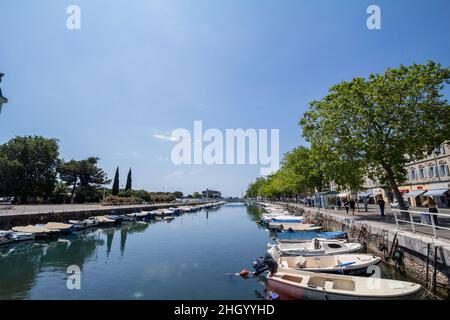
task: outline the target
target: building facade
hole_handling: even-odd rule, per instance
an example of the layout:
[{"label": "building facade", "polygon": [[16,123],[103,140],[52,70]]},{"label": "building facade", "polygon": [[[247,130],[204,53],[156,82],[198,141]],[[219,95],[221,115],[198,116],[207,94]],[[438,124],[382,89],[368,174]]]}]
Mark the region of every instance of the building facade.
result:
[{"label": "building facade", "polygon": [[202,193],[203,197],[208,198],[221,198],[221,192],[213,190],[206,189],[208,190],[202,191]]},{"label": "building facade", "polygon": [[413,159],[406,165],[407,175],[405,183],[399,189],[407,200],[410,206],[421,207],[426,197],[432,197],[438,207],[446,208],[450,207],[450,195],[449,191],[450,185],[450,144],[445,144],[434,150],[432,154],[418,160]]}]

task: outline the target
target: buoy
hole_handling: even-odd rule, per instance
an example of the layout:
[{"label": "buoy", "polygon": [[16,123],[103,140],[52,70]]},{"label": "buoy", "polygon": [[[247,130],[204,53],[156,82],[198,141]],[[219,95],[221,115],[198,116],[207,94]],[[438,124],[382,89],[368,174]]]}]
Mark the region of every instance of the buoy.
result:
[{"label": "buoy", "polygon": [[244,269],[242,271],[241,270],[239,274],[241,277],[245,277],[248,276],[250,272],[248,270]]}]

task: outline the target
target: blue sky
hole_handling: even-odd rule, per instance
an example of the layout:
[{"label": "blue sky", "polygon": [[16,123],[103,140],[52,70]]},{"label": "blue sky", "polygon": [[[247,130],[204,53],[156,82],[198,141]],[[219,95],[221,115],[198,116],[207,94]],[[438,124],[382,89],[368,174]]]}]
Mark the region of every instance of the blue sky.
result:
[{"label": "blue sky", "polygon": [[[134,188],[169,191],[180,190],[187,193],[208,188],[221,190],[226,195],[239,195],[259,174],[259,165],[202,166],[174,166],[170,160],[170,152],[175,143],[153,136],[164,135],[177,128],[192,129],[194,120],[202,120],[205,128],[231,128],[280,129],[280,154],[303,143],[297,122],[310,100],[323,98],[330,86],[338,82],[404,64],[419,63],[431,59],[450,67],[450,2],[445,0],[419,1],[307,0],[182,0],[134,1],[102,0],[50,0],[35,1],[0,0],[0,72],[7,73],[1,87],[9,102],[0,116],[0,144],[15,136],[34,134],[59,138],[62,158],[79,159],[94,155],[100,157],[102,166],[112,178],[116,166],[120,166],[123,185],[129,166],[134,170]],[[379,5],[382,12],[382,30],[368,30],[366,26],[366,9],[371,4]],[[76,3],[81,9],[81,30],[66,29],[66,7]]]}]

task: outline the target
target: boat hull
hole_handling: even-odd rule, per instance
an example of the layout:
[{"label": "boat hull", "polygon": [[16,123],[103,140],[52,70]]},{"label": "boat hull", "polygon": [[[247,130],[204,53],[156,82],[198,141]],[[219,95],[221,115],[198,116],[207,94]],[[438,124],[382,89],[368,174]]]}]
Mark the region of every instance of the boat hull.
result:
[{"label": "boat hull", "polygon": [[416,300],[420,299],[421,295],[423,294],[423,290],[413,293],[401,296],[390,297],[374,296],[370,297],[366,296],[348,295],[331,293],[323,291],[310,288],[304,288],[280,282],[275,279],[268,279],[268,283],[270,290],[281,293],[285,294],[293,298],[303,300]]}]

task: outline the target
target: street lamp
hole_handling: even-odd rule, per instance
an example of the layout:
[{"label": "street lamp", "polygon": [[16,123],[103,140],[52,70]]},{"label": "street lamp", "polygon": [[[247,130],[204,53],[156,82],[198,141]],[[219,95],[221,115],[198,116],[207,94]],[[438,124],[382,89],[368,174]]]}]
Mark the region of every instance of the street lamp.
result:
[{"label": "street lamp", "polygon": [[[3,104],[6,104],[8,101],[8,99],[2,95],[2,92],[0,87],[0,115],[2,110]],[[0,73],[0,82],[1,84],[1,80],[4,75],[4,73]]]}]

